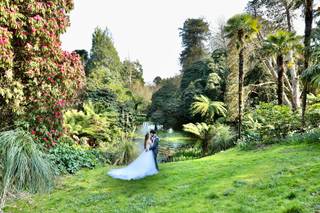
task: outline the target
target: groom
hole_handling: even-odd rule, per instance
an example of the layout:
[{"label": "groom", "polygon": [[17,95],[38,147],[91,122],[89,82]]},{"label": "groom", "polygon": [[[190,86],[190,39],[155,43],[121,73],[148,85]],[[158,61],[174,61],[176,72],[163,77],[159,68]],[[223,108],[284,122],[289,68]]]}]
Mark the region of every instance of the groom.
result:
[{"label": "groom", "polygon": [[158,147],[160,139],[159,138],[156,134],[156,131],[154,130],[152,130],[150,131],[152,144],[149,149],[150,150],[152,150],[153,154],[156,167],[156,168],[159,172],[159,170],[157,162]]}]

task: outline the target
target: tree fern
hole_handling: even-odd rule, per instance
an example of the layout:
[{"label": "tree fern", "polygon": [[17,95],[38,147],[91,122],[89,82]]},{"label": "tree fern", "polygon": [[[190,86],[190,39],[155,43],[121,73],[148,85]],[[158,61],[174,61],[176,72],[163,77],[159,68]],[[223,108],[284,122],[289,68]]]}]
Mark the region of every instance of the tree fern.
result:
[{"label": "tree fern", "polygon": [[202,145],[202,151],[204,155],[208,153],[208,144],[210,140],[213,136],[214,132],[214,126],[212,125],[208,125],[205,123],[200,123],[192,124],[194,123],[191,123],[183,125],[183,130],[190,133],[194,135],[198,138]]},{"label": "tree fern", "polygon": [[199,114],[203,117],[205,117],[212,121],[216,115],[222,116],[226,116],[226,110],[225,106],[223,102],[215,101],[211,101],[208,97],[201,95],[195,97],[195,101],[192,105],[191,109],[192,109],[192,115]]}]

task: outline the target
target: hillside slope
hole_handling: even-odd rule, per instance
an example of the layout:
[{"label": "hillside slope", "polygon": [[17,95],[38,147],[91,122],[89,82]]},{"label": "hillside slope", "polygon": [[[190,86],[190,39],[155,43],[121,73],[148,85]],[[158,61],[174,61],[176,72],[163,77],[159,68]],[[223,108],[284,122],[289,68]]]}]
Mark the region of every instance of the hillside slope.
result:
[{"label": "hillside slope", "polygon": [[274,145],[263,149],[251,151],[241,151],[234,149],[205,158],[197,160],[164,164],[160,165],[160,174],[137,181],[124,181],[112,179],[106,175],[108,168],[99,168],[92,170],[84,170],[73,176],[63,178],[58,185],[57,189],[49,195],[39,195],[11,203],[5,212],[115,212],[152,212],[156,213],[165,212],[172,212],[176,213],[183,212],[220,212],[242,212],[246,213],[253,212],[320,212],[320,144],[305,144],[298,144]]}]

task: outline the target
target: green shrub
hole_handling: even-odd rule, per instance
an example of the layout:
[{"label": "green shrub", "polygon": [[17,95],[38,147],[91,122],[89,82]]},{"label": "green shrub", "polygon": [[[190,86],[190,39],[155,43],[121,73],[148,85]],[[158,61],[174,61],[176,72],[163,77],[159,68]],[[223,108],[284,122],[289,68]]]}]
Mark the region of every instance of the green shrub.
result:
[{"label": "green shrub", "polygon": [[209,151],[212,153],[218,152],[220,151],[225,150],[235,145],[234,140],[235,135],[233,132],[230,128],[231,127],[221,124],[216,124],[214,129],[214,133],[213,136],[209,142]]},{"label": "green shrub", "polygon": [[185,133],[186,132],[188,132],[194,135],[202,145],[202,151],[204,155],[206,154],[210,154],[229,148],[234,144],[232,140],[234,137],[234,135],[229,127],[225,125],[221,124],[218,123],[213,125],[209,125],[205,123],[200,123],[194,124],[191,123],[183,125]]},{"label": "green shrub", "polygon": [[47,156],[39,148],[29,133],[21,130],[10,130],[12,131],[1,132],[0,135],[0,197],[1,195],[0,209],[3,207],[7,194],[18,191],[28,191],[33,193],[37,192],[48,191],[53,184],[54,173],[53,168]]},{"label": "green shrub", "polygon": [[195,159],[202,157],[202,151],[199,147],[195,146],[193,147],[181,147],[177,152],[176,151],[172,157],[172,160],[173,162],[178,161],[188,160]]},{"label": "green shrub", "polygon": [[54,163],[58,169],[58,173],[61,174],[68,173],[73,174],[80,170],[82,168],[88,168],[92,169],[96,166],[98,162],[97,157],[92,151],[83,149],[82,147],[74,145],[71,145],[63,143],[59,143],[59,144],[55,146],[49,150],[50,158]]},{"label": "green shrub", "polygon": [[306,122],[309,128],[315,128],[320,127],[320,95],[316,96],[313,96],[309,95],[312,97],[309,97],[309,102],[310,102],[307,108],[306,115]]},{"label": "green shrub", "polygon": [[[316,129],[309,130],[303,133],[295,133],[282,139],[279,139],[279,142],[284,143],[313,143],[320,142],[320,128]],[[265,144],[261,140],[259,134],[252,131],[250,133],[243,136],[241,140],[238,141],[238,147],[242,150],[247,150],[254,149]]]},{"label": "green shrub", "polygon": [[79,137],[79,138],[83,137],[87,137],[89,139],[88,141],[91,146],[98,146],[102,142],[112,142],[120,138],[123,133],[121,129],[117,125],[117,113],[111,110],[106,112],[102,114],[97,114],[95,111],[95,107],[93,103],[89,102],[84,104],[84,111],[70,110],[64,113],[64,125],[70,133]]},{"label": "green shrub", "polygon": [[320,128],[316,129],[313,129],[303,133],[297,133],[287,137],[287,138],[283,140],[284,142],[293,143],[303,143],[303,142],[307,143],[311,143],[320,142]]},{"label": "green shrub", "polygon": [[59,143],[67,144],[70,145],[74,145],[75,143],[75,142],[72,138],[67,135],[65,135],[61,136],[61,138],[59,139]]},{"label": "green shrub", "polygon": [[257,139],[261,140],[264,142],[273,142],[280,139],[285,137],[299,130],[300,128],[300,118],[299,114],[291,111],[290,107],[284,106],[274,105],[270,103],[262,103],[256,107],[252,112],[246,114],[244,118],[244,135],[254,135],[252,132],[257,132],[258,135],[254,136],[254,140]]},{"label": "green shrub", "polygon": [[237,141],[237,146],[242,150],[248,150],[255,149],[255,148],[263,143],[260,135],[259,132],[252,130],[247,130],[240,140]]}]

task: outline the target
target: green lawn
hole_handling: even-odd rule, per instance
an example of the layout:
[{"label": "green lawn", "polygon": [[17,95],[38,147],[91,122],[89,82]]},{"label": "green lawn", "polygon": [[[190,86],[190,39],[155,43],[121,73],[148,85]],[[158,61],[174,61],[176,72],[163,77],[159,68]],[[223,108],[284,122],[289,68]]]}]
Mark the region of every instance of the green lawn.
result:
[{"label": "green lawn", "polygon": [[234,149],[205,158],[191,161],[185,161],[160,165],[160,174],[137,181],[124,181],[112,179],[106,175],[109,168],[104,167],[91,170],[84,170],[73,176],[63,178],[58,185],[56,190],[50,194],[38,195],[15,202],[11,202],[5,212],[100,212],[126,212],[131,213],[138,212],[171,213],[188,212],[192,213],[201,212],[216,212],[221,213],[228,212],[232,213],[241,212],[247,213],[268,212],[315,212],[320,211],[320,144],[305,144],[298,144],[274,145],[263,149],[251,151],[241,151]]}]

